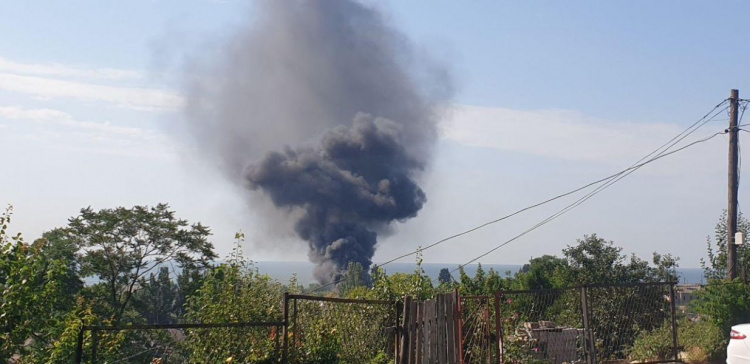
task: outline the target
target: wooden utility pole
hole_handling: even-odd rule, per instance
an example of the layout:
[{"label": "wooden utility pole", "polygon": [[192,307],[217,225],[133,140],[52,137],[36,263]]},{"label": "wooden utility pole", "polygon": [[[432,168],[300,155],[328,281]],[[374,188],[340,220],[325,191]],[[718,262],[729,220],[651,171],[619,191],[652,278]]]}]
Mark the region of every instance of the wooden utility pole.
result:
[{"label": "wooden utility pole", "polygon": [[738,211],[737,213],[738,199],[738,118],[739,93],[737,89],[732,89],[730,95],[730,116],[728,134],[729,132],[729,161],[728,184],[727,234],[727,273],[730,280],[736,278],[738,274],[737,263],[737,245],[735,245],[735,234],[737,231]]}]

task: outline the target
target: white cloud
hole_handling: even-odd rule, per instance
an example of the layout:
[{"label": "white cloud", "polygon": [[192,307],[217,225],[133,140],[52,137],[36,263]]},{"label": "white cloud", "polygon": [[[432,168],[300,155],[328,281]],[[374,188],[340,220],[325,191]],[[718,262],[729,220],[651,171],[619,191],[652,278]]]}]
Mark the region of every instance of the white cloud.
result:
[{"label": "white cloud", "polygon": [[58,110],[46,109],[27,109],[16,107],[4,107],[0,106],[0,117],[12,120],[43,120],[66,119],[72,119],[72,117],[67,113]]},{"label": "white cloud", "polygon": [[[71,115],[62,111],[50,109],[30,109],[7,106],[0,106],[0,125],[6,129],[0,139],[9,142],[17,142],[22,141],[39,143],[40,147],[68,150],[75,150],[96,153],[166,158],[172,158],[175,152],[173,143],[164,135],[155,130],[114,125],[108,122],[97,122],[77,120]],[[3,118],[17,123],[2,123]]]},{"label": "white cloud", "polygon": [[157,89],[146,88],[105,86],[76,82],[37,77],[23,76],[6,73],[0,73],[0,89],[28,94],[42,99],[63,98],[71,98],[84,101],[96,101],[112,103],[118,106],[137,110],[156,111],[161,110],[165,111],[178,109],[182,105],[183,99],[175,93]]},{"label": "white cloud", "polygon": [[467,145],[568,160],[623,165],[633,162],[679,133],[684,127],[676,124],[660,123],[637,123],[615,122],[592,118],[575,111],[561,110],[515,110],[503,108],[492,108],[458,105],[450,110],[448,119],[441,124],[441,130],[444,138]]},{"label": "white cloud", "polygon": [[16,62],[0,57],[0,71],[5,72],[24,75],[50,76],[54,77],[81,78],[103,80],[141,80],[145,77],[139,72],[131,70],[127,70],[108,68],[90,68],[65,65],[57,63],[50,63],[46,64],[34,63],[33,64]]}]

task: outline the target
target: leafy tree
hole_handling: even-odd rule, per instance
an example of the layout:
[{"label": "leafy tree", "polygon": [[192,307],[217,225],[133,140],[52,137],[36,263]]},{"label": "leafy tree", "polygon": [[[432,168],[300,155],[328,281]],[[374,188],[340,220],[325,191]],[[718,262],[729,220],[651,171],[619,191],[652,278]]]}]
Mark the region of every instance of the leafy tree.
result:
[{"label": "leafy tree", "polygon": [[341,275],[338,281],[337,287],[341,296],[346,296],[348,292],[357,287],[369,287],[371,283],[369,275],[363,268],[361,264],[357,262],[350,262],[345,273]]},{"label": "leafy tree", "polygon": [[393,300],[401,299],[406,295],[422,300],[432,298],[437,291],[433,285],[431,280],[426,274],[422,266],[422,255],[419,251],[416,256],[416,266],[414,272],[410,274],[402,273],[398,273],[391,275],[387,275],[385,271],[379,267],[371,274],[373,286],[369,297],[374,299]]},{"label": "leafy tree", "polygon": [[122,319],[135,291],[137,284],[152,271],[168,261],[173,261],[183,269],[191,269],[208,265],[210,261],[216,257],[211,243],[206,240],[210,233],[209,229],[199,223],[190,225],[187,220],[177,218],[165,203],[154,207],[138,206],[127,208],[104,209],[95,211],[89,207],[81,210],[80,215],[70,219],[68,227],[63,230],[65,238],[75,242],[84,252],[80,258],[82,274],[86,276],[97,276],[101,281],[101,290],[107,292],[105,301],[109,306],[114,322],[118,322]]},{"label": "leafy tree", "polygon": [[[259,273],[251,261],[242,256],[241,245],[244,238],[244,234],[238,233],[236,237],[236,247],[227,262],[208,272],[201,287],[192,297],[188,298],[186,317],[187,322],[223,323],[244,322],[270,322],[282,320],[283,285],[267,276]],[[273,330],[269,333],[267,328],[244,328],[242,329],[214,329],[210,330],[192,329],[187,331],[184,344],[185,352],[189,353],[191,362],[211,362],[232,358],[231,361],[261,363],[274,361],[274,340],[277,333]]]},{"label": "leafy tree", "polygon": [[563,280],[569,286],[587,285],[594,284],[627,283],[633,283],[667,281],[677,281],[677,258],[668,255],[653,254],[652,265],[634,255],[621,255],[622,248],[614,246],[613,242],[604,240],[593,234],[580,239],[576,246],[570,246],[563,251],[567,266]]},{"label": "leafy tree", "polygon": [[140,287],[134,292],[133,299],[133,308],[150,324],[167,324],[176,323],[179,306],[178,295],[178,285],[170,279],[169,267],[160,267],[157,275],[151,273],[148,279],[142,279],[138,285]]},{"label": "leafy tree", "polygon": [[69,299],[65,307],[60,307],[60,309],[65,311],[69,310],[76,296],[84,286],[80,276],[80,268],[77,259],[78,248],[74,241],[67,239],[63,233],[58,229],[43,233],[41,238],[34,242],[44,246],[41,252],[48,261],[59,261],[66,265],[64,275],[60,277],[65,296]]},{"label": "leafy tree", "polygon": [[499,273],[492,268],[488,272],[487,277],[485,281],[485,291],[488,295],[498,291],[506,289],[509,285],[509,281],[508,277],[505,278],[501,277]]},{"label": "leafy tree", "polygon": [[468,275],[463,267],[459,267],[459,278],[460,282],[458,286],[459,291],[464,295],[491,295],[498,291],[505,289],[509,286],[510,280],[502,278],[494,269],[490,269],[486,274],[480,262],[477,267],[474,277]]},{"label": "leafy tree", "polygon": [[20,233],[11,237],[8,230],[13,208],[9,207],[6,211],[0,215],[0,357],[8,359],[16,355],[32,362],[43,362],[45,354],[55,342],[57,335],[63,326],[65,316],[75,303],[75,296],[70,296],[66,282],[71,282],[77,277],[70,277],[69,262],[62,258],[52,258],[55,254],[44,254],[48,242],[41,238],[30,245],[25,242]]},{"label": "leafy tree", "polygon": [[[750,287],[739,278],[732,281],[727,281],[727,239],[726,210],[723,211],[715,228],[715,248],[712,248],[710,238],[707,238],[708,261],[701,260],[701,264],[708,283],[703,289],[697,292],[696,299],[691,303],[693,310],[707,320],[716,325],[726,332],[735,324],[750,322]],[[750,264],[750,249],[745,245],[740,245],[738,249],[738,266],[741,272],[747,269]],[[741,215],[738,218],[738,231],[747,234],[750,229],[750,222]]]},{"label": "leafy tree", "polygon": [[[563,249],[563,257],[544,256],[533,259],[518,272],[511,282],[511,286],[518,289],[544,289],[613,284],[676,281],[677,259],[669,255],[654,254],[650,262],[631,255],[622,254],[622,248],[595,235],[590,235],[578,240],[576,244]],[[655,329],[667,319],[669,314],[663,285],[655,286],[590,287],[587,291],[590,323],[594,333],[598,360],[606,360],[624,357],[638,331]],[[581,296],[578,290],[552,290],[541,294],[508,296],[506,312],[513,312],[516,316],[505,318],[519,324],[524,321],[548,320],[564,325],[581,325]]]},{"label": "leafy tree", "polygon": [[[657,329],[668,317],[669,311],[666,307],[665,294],[663,286],[633,286],[631,287],[601,287],[589,289],[587,294],[590,308],[590,322],[596,337],[597,357],[603,360],[613,359],[625,356],[627,348],[632,345],[634,339],[639,331]],[[577,241],[578,245],[563,249],[568,268],[564,276],[569,285],[577,285],[635,283],[642,283],[666,281],[676,281],[677,259],[669,255],[653,254],[652,264],[633,255],[628,256],[621,253],[623,249],[616,246],[610,241],[605,241],[594,234]],[[635,310],[638,314],[632,315]]]},{"label": "leafy tree", "polygon": [[697,292],[695,300],[691,302],[693,310],[700,315],[704,319],[712,322],[726,332],[730,330],[731,326],[741,323],[746,323],[750,322],[750,287],[737,279],[733,282],[713,280],[701,290]]},{"label": "leafy tree", "polygon": [[452,277],[448,268],[442,268],[439,273],[438,280],[441,285],[448,285],[452,283]]},{"label": "leafy tree", "polygon": [[537,289],[544,289],[559,288],[567,284],[563,280],[568,268],[567,261],[564,259],[549,255],[545,255],[541,257],[533,258],[519,270],[514,279],[514,288],[522,290]]},{"label": "leafy tree", "polygon": [[[712,247],[712,243],[710,237],[706,237],[708,261],[701,259],[701,266],[704,271],[704,275],[707,281],[723,279],[727,277],[727,211],[724,209],[715,227],[714,243],[715,247]],[[745,243],[737,248],[737,254],[739,273],[750,268],[750,249]],[[737,230],[747,236],[750,231],[750,222],[740,213],[738,219]]]}]

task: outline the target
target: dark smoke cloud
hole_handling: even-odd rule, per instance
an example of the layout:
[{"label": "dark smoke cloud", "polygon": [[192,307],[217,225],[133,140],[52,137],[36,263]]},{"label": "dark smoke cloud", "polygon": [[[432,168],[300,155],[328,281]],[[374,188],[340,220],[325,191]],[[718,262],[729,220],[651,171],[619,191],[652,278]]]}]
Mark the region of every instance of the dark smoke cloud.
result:
[{"label": "dark smoke cloud", "polygon": [[446,70],[416,54],[405,37],[389,26],[380,11],[357,2],[340,0],[284,1],[256,2],[251,12],[252,23],[231,37],[216,56],[194,63],[187,73],[187,125],[201,148],[218,159],[228,176],[269,197],[276,207],[295,212],[294,231],[310,245],[310,259],[317,263],[316,278],[323,283],[329,281],[352,261],[369,268],[379,233],[383,233],[391,222],[415,217],[427,199],[415,180],[428,161],[436,136],[436,120],[441,102],[447,100],[452,91]]}]

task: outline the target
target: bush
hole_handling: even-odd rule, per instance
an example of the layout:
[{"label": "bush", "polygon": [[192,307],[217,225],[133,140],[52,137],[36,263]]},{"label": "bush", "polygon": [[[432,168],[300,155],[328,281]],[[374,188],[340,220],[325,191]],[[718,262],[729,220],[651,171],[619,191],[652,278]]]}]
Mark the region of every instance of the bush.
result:
[{"label": "bush", "polygon": [[733,281],[712,281],[697,293],[697,297],[692,303],[692,309],[701,316],[714,323],[725,332],[729,331],[733,325],[740,323],[750,322],[750,287],[738,279]]},{"label": "bush", "polygon": [[728,343],[725,332],[720,327],[709,321],[697,322],[686,321],[690,323],[687,327],[680,326],[678,331],[679,337],[679,343],[683,346],[684,350],[688,355],[685,359],[691,363],[698,363],[711,361],[721,359],[725,354],[725,350]]},{"label": "bush", "polygon": [[[678,344],[684,354],[683,360],[689,363],[707,363],[721,358],[726,347],[727,342],[723,332],[719,326],[709,321],[696,322],[685,319],[678,323]],[[664,360],[672,358],[672,335],[671,322],[667,321],[660,327],[652,331],[643,331],[637,336],[633,346],[629,351],[629,356],[631,360],[645,361],[650,360]]]}]

